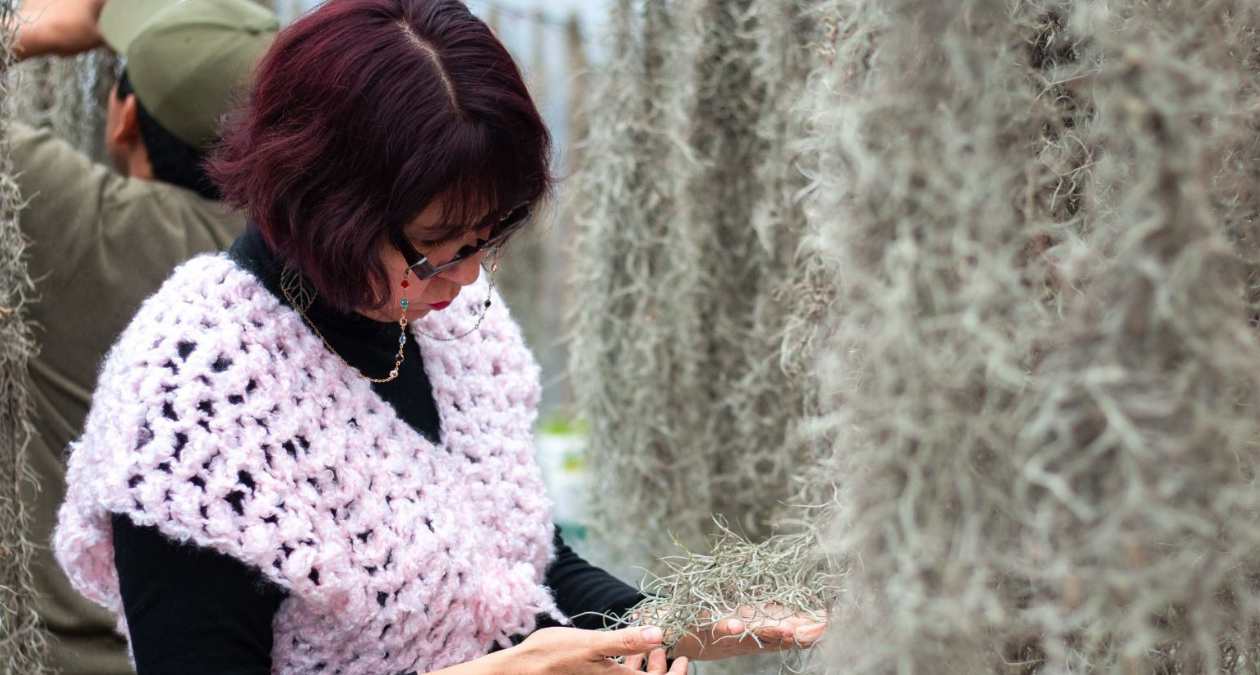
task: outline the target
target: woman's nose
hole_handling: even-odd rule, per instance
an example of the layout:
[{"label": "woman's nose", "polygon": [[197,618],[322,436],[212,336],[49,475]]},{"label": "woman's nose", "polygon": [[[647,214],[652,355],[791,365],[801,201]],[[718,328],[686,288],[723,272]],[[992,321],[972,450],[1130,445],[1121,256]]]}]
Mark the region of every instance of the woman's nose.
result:
[{"label": "woman's nose", "polygon": [[462,263],[442,272],[441,276],[462,286],[466,286],[475,282],[479,277],[481,270],[481,264],[486,256],[486,252],[482,251]]}]

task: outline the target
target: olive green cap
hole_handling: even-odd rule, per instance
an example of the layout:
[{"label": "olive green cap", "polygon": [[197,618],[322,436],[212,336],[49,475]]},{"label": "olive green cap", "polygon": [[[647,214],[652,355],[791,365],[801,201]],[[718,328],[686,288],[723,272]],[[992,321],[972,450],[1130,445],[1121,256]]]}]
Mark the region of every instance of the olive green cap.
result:
[{"label": "olive green cap", "polygon": [[128,78],[138,100],[155,120],[176,137],[195,148],[206,150],[219,137],[221,119],[235,99],[247,91],[255,66],[280,27],[277,15],[251,0],[107,0],[98,22],[105,41],[114,51],[125,56]]}]

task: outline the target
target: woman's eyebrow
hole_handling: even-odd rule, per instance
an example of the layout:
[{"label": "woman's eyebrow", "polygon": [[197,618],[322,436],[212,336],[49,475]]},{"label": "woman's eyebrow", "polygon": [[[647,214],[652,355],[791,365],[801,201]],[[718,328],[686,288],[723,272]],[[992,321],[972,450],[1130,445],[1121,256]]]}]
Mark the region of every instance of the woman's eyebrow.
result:
[{"label": "woman's eyebrow", "polygon": [[[415,235],[409,234],[404,229],[404,234],[419,243],[430,245],[438,245],[450,242],[454,242],[466,238],[469,234],[473,234],[487,225],[478,225],[452,235],[448,235],[439,237],[435,237],[430,233],[436,230],[438,232],[450,232],[456,229],[453,225],[443,225],[430,228],[425,228],[426,231]],[[483,240],[479,236],[478,241]]]},{"label": "woman's eyebrow", "polygon": [[[458,239],[485,227],[491,227],[495,224],[495,220],[501,212],[492,210],[484,214],[472,224],[459,225],[452,222],[440,222],[424,227],[421,232],[414,234],[409,233],[408,228],[404,228],[403,233],[418,242],[429,244],[439,244]],[[437,233],[447,233],[449,232],[457,232],[456,234],[437,236]]]}]

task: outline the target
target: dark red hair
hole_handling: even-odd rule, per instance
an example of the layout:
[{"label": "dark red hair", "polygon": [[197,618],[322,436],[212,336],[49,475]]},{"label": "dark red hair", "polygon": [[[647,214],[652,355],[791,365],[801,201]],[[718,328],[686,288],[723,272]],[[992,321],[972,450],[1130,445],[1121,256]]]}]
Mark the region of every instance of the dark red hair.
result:
[{"label": "dark red hair", "polygon": [[424,235],[433,242],[462,235],[492,214],[545,198],[551,188],[549,135],[513,59],[487,26],[456,0],[331,0],[284,29],[260,64],[250,102],[234,114],[209,169],[227,203],[246,210],[252,226],[259,228],[274,252],[304,273],[328,302],[343,309],[380,306],[390,287],[378,249],[437,198],[446,198],[442,229]]}]

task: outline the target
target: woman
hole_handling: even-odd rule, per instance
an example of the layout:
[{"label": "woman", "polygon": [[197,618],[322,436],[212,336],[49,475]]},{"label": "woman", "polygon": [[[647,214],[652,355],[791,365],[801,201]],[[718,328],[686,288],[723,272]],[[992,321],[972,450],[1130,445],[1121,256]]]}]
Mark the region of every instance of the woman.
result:
[{"label": "woman", "polygon": [[[252,99],[230,126],[212,170],[226,198],[247,211],[251,226],[226,256],[202,257],[183,265],[143,307],[107,358],[84,435],[75,445],[55,544],[59,560],[81,592],[115,612],[130,639],[139,673],[594,673],[667,670],[659,628],[610,631],[554,627],[583,612],[624,612],[640,599],[636,592],[576,557],[555,534],[531,450],[539,371],[492,288],[496,254],[549,192],[549,137],[511,58],[482,22],[453,0],[333,0],[283,31],[260,67]],[[685,672],[687,656],[723,656],[757,650],[754,641],[716,640],[743,627],[735,620],[684,648],[668,672]],[[793,643],[794,622],[762,630],[774,648]]]}]

